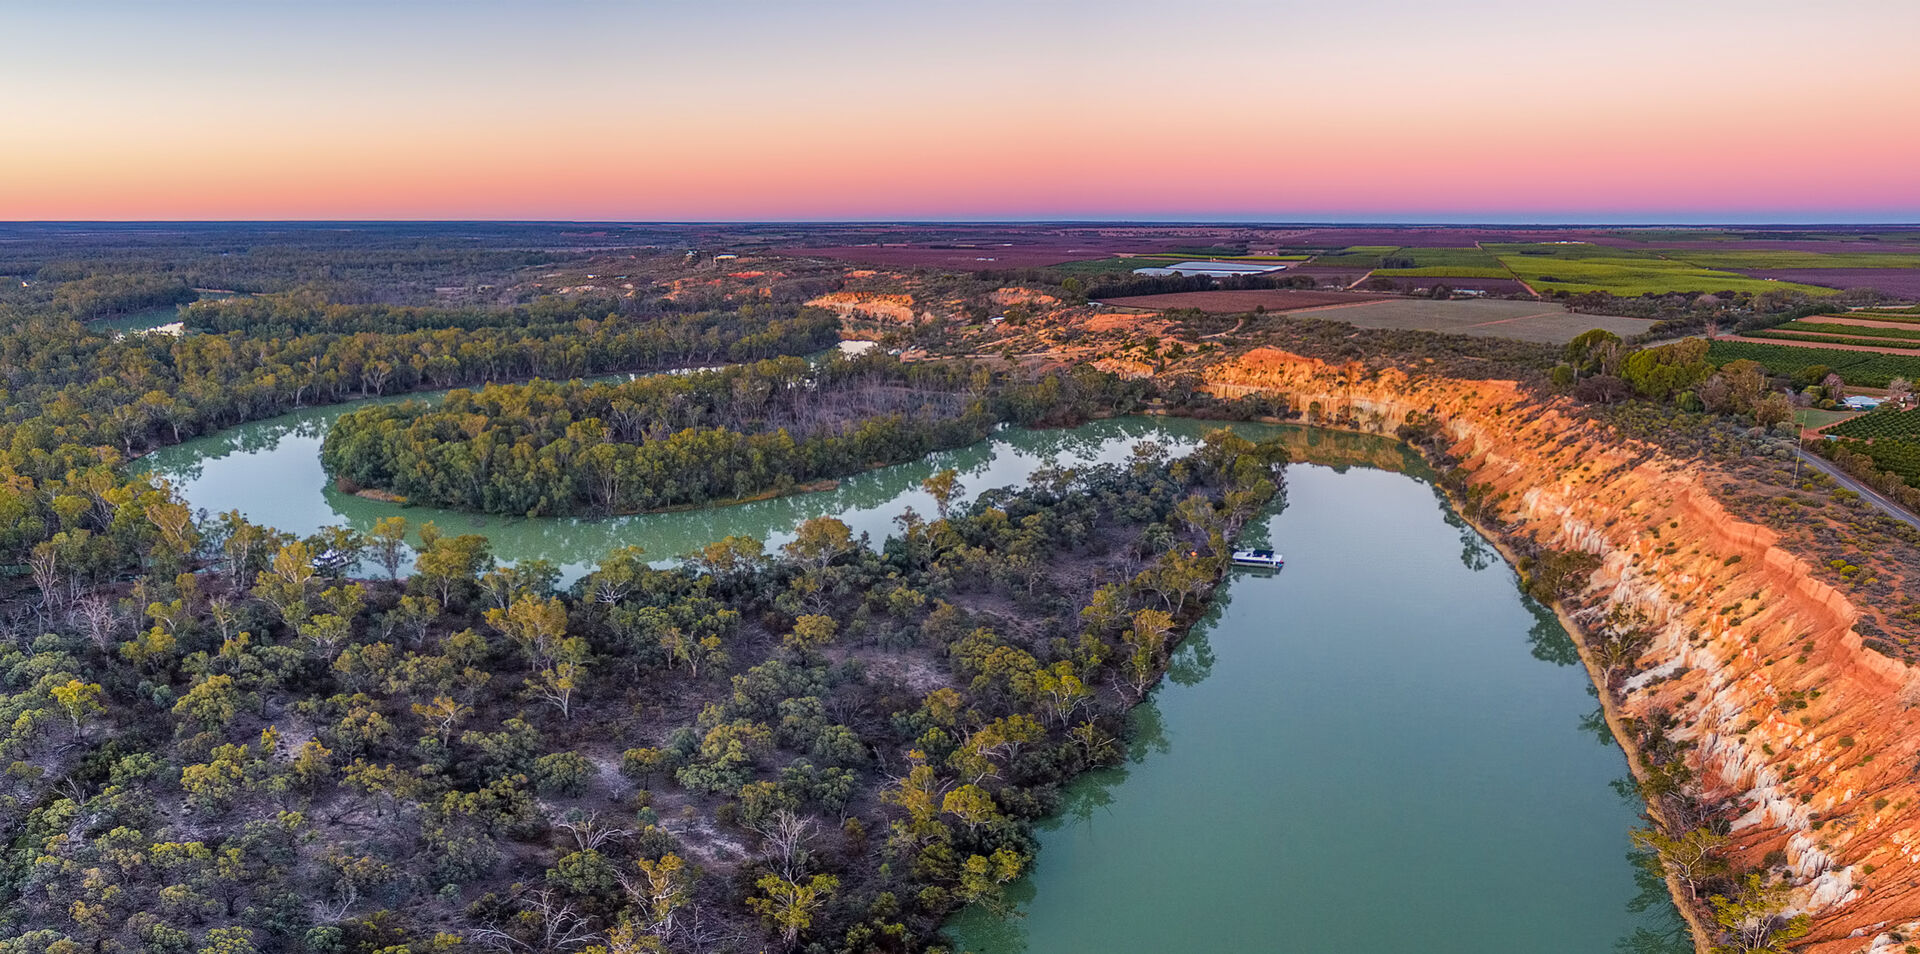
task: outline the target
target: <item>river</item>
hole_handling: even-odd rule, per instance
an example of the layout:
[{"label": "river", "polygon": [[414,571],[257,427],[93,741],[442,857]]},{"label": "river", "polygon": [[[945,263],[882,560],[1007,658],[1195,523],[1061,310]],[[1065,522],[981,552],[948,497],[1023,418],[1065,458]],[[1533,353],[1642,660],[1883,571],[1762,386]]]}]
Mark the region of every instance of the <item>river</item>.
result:
[{"label": "river", "polygon": [[[1592,688],[1555,619],[1520,596],[1512,570],[1446,507],[1409,450],[1383,439],[1294,427],[1241,425],[1248,435],[1283,434],[1294,448],[1286,507],[1249,529],[1288,557],[1279,574],[1238,573],[1177,656],[1172,676],[1136,713],[1128,761],[1070,786],[1066,811],[1042,827],[1037,866],[1010,891],[1011,911],[969,910],[951,925],[959,948],[985,954],[1162,954],[1169,951],[1416,952],[1600,954],[1624,944],[1641,951],[1690,950],[1661,886],[1627,861],[1638,806],[1616,789],[1627,765],[1601,724]],[[1182,419],[1120,418],[1062,430],[1006,430],[970,447],[844,479],[837,489],[713,509],[602,519],[488,517],[377,502],[332,490],[317,460],[325,429],[344,409],[335,406],[259,422],[150,454],[143,466],[172,481],[191,503],[304,534],[333,523],[364,529],[391,513],[489,537],[501,560],[549,559],[574,579],[611,548],[637,543],[663,561],[732,533],[783,543],[801,520],[830,514],[879,539],[905,507],[934,512],[918,482],[941,468],[958,468],[967,493],[1020,484],[1040,466],[1122,460],[1141,439],[1184,447],[1215,425]]]}]

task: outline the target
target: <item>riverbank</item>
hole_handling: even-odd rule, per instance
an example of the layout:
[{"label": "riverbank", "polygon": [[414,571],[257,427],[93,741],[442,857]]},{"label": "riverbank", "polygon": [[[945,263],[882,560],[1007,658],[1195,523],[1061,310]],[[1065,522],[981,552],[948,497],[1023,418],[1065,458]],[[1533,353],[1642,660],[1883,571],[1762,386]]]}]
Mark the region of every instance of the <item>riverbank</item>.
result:
[{"label": "riverbank", "polygon": [[[1554,600],[1549,606],[1573,643],[1589,679],[1597,689],[1597,696],[1603,717],[1614,740],[1625,753],[1629,769],[1636,784],[1645,784],[1648,779],[1645,755],[1633,733],[1628,729],[1617,696],[1608,689],[1604,669],[1595,658],[1592,635],[1577,622],[1561,600]],[[1712,954],[1714,932],[1711,913],[1692,896],[1676,871],[1663,864],[1662,873],[1675,909],[1687,923],[1696,954]],[[1492,545],[1509,565],[1518,569],[1522,558],[1505,535],[1471,517],[1456,493],[1443,485],[1437,485],[1447,497],[1456,514]],[[1683,827],[1658,805],[1648,802],[1646,808],[1664,830],[1672,831]]]},{"label": "riverbank", "polygon": [[[1582,595],[1600,608],[1645,614],[1656,635],[1620,694],[1609,720],[1618,739],[1625,719],[1671,718],[1706,803],[1718,806],[1733,825],[1726,856],[1739,868],[1772,868],[1791,885],[1789,908],[1813,916],[1805,950],[1836,954],[1905,935],[1920,912],[1920,783],[1906,771],[1920,753],[1920,717],[1902,701],[1914,682],[1903,664],[1866,648],[1853,625],[1860,613],[1844,594],[1818,579],[1807,561],[1780,548],[1774,531],[1734,518],[1704,485],[1702,466],[1620,437],[1526,395],[1510,382],[1457,380],[1326,364],[1273,349],[1259,349],[1209,369],[1209,390],[1226,398],[1259,391],[1284,394],[1298,404],[1320,401],[1330,419],[1382,434],[1411,419],[1437,425],[1468,486],[1485,487],[1484,523],[1511,540],[1601,557]],[[1680,891],[1675,899],[1699,925],[1702,911]]]},{"label": "riverbank", "polygon": [[[1554,600],[1548,606],[1575,646],[1582,665],[1596,689],[1602,715],[1613,738],[1625,754],[1628,767],[1636,783],[1645,783],[1648,774],[1641,746],[1627,727],[1617,696],[1607,689],[1603,669],[1595,659],[1591,635],[1572,615],[1561,600]],[[1711,913],[1692,897],[1676,872],[1663,866],[1663,878],[1677,911],[1686,922],[1696,954],[1711,954],[1712,942]],[[1495,548],[1507,565],[1518,570],[1522,557],[1506,534],[1470,515],[1470,509],[1455,491],[1438,480],[1433,485],[1444,495],[1455,515]],[[1646,802],[1646,810],[1655,816],[1664,830],[1680,828],[1674,818],[1664,816],[1659,806]],[[1317,426],[1328,430],[1373,436],[1382,432],[1330,423]],[[1428,467],[1439,473],[1447,463],[1427,456],[1421,448],[1403,443],[1424,459]],[[1279,422],[1278,418],[1266,418],[1262,421]]]}]

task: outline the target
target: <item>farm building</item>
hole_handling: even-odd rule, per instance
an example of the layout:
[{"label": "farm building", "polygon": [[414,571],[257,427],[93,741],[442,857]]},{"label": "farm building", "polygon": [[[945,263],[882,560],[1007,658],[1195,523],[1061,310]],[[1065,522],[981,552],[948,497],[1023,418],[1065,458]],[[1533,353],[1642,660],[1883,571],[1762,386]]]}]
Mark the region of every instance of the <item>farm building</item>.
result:
[{"label": "farm building", "polygon": [[1134,275],[1161,277],[1175,275],[1212,277],[1216,278],[1258,275],[1279,271],[1287,266],[1283,263],[1265,263],[1198,261],[1188,261],[1160,267],[1146,267],[1133,270]]},{"label": "farm building", "polygon": [[1881,399],[1864,395],[1853,395],[1844,398],[1842,403],[1848,408],[1854,410],[1873,410],[1878,408],[1882,403]]}]

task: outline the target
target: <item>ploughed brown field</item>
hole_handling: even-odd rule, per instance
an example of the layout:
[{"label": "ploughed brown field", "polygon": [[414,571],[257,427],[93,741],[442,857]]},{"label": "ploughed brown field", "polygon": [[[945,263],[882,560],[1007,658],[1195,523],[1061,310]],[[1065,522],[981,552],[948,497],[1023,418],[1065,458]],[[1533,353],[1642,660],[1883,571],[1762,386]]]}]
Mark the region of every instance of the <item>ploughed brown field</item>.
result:
[{"label": "ploughed brown field", "polygon": [[1287,311],[1336,305],[1357,304],[1381,300],[1379,296],[1345,292],[1290,289],[1262,289],[1183,292],[1102,299],[1104,304],[1119,307],[1158,309],[1192,308],[1211,313],[1234,314],[1253,311],[1261,307],[1273,312]]},{"label": "ploughed brown field", "polygon": [[1752,277],[1811,284],[1843,289],[1870,288],[1886,294],[1920,300],[1920,269],[1875,268],[1797,268],[1793,269],[1747,269],[1740,272]]}]

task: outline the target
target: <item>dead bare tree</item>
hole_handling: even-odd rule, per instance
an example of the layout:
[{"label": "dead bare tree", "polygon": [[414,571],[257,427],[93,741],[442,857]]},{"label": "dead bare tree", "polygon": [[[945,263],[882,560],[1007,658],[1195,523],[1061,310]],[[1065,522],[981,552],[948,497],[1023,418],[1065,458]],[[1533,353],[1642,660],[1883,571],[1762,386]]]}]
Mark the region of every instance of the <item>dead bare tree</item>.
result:
[{"label": "dead bare tree", "polygon": [[767,848],[768,862],[785,880],[794,881],[798,879],[811,855],[808,847],[817,829],[817,823],[810,817],[802,816],[786,809],[779,809],[769,815],[763,822],[752,829],[760,835]]},{"label": "dead bare tree", "polygon": [[572,834],[580,851],[595,850],[610,841],[625,839],[633,834],[630,830],[614,827],[601,821],[597,811],[582,812],[576,809],[565,818],[555,822],[555,826]]},{"label": "dead bare tree", "polygon": [[77,626],[83,628],[92,642],[103,651],[112,649],[114,632],[118,618],[111,601],[98,595],[91,595],[77,601],[72,607],[71,616]]},{"label": "dead bare tree", "polygon": [[469,935],[469,939],[494,950],[538,954],[571,950],[583,947],[598,937],[589,919],[576,912],[571,904],[560,899],[551,890],[542,888],[522,894],[518,900],[519,908],[509,926],[491,925],[476,929]]}]

